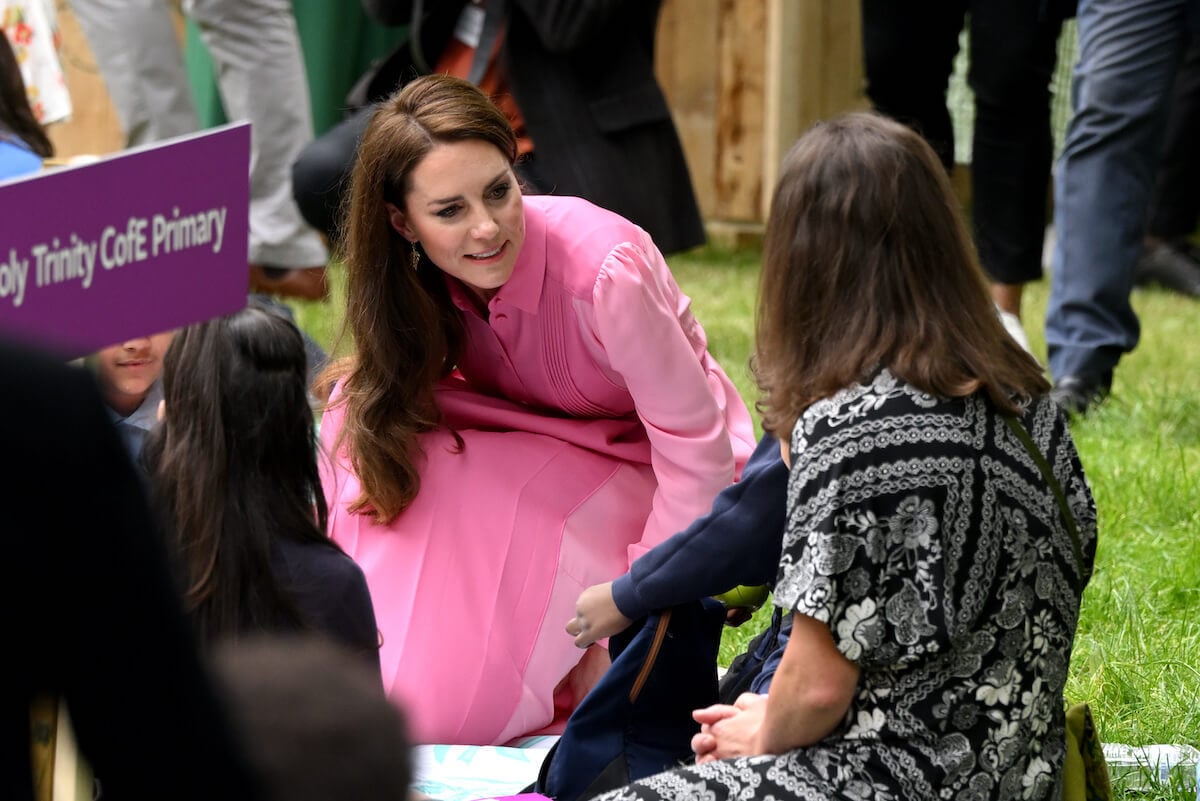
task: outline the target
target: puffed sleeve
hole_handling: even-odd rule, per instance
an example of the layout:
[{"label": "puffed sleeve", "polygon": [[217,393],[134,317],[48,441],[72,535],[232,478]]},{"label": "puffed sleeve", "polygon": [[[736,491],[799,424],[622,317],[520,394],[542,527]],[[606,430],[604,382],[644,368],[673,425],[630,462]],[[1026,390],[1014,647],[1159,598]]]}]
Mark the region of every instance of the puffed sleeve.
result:
[{"label": "puffed sleeve", "polygon": [[749,414],[734,385],[708,353],[704,332],[690,311],[690,299],[679,290],[663,258],[647,237],[644,241],[619,244],[609,254],[599,272],[593,292],[594,335],[603,348],[610,365],[632,396],[637,414],[646,429],[651,447],[651,462],[658,484],[641,541],[629,547],[629,562],[708,512],[717,493],[734,480],[754,446],[753,429]]}]

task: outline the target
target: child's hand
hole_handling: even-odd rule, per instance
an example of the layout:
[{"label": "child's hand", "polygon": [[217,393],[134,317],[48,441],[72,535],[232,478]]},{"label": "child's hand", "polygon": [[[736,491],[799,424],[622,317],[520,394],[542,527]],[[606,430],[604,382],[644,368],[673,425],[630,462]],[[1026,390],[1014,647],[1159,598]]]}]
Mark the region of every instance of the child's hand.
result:
[{"label": "child's hand", "polygon": [[620,612],[613,599],[611,582],[591,586],[582,592],[577,602],[576,616],[566,624],[566,631],[575,638],[575,645],[580,648],[586,648],[596,641],[609,637],[626,629],[633,622]]},{"label": "child's hand", "polygon": [[725,626],[737,627],[750,620],[753,616],[756,610],[751,607],[729,607],[726,612]]}]

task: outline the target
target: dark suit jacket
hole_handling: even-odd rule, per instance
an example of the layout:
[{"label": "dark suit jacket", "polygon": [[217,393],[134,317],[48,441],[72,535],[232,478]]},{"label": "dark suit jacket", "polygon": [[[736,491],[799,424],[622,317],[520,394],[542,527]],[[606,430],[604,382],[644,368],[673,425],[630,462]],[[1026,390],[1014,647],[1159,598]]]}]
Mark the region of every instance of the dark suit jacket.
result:
[{"label": "dark suit jacket", "polygon": [[378,631],[368,584],[360,566],[340,550],[319,543],[299,542],[279,536],[275,540],[272,568],[290,591],[303,620],[307,622],[313,631],[324,635],[350,652],[361,657],[381,684]]},{"label": "dark suit jacket", "polygon": [[6,553],[0,563],[0,627],[4,634],[8,678],[0,695],[0,798],[31,800],[30,699],[42,691],[66,698],[80,748],[104,786],[104,799],[238,799],[254,797],[249,776],[202,664],[171,579],[163,544],[151,524],[142,489],[89,373],[0,342],[0,505]]},{"label": "dark suit jacket", "polygon": [[[661,0],[508,0],[508,26],[501,52],[512,91],[535,145],[535,172],[552,194],[580,196],[618,213],[646,229],[664,253],[677,252],[703,243],[705,236],[684,154],[664,95],[654,74],[654,43]],[[412,26],[413,0],[362,0],[366,11],[381,23],[418,28],[424,63],[434,65],[452,34],[465,0],[424,0],[419,25]],[[383,64],[366,92],[378,100],[419,73],[408,41]]]}]

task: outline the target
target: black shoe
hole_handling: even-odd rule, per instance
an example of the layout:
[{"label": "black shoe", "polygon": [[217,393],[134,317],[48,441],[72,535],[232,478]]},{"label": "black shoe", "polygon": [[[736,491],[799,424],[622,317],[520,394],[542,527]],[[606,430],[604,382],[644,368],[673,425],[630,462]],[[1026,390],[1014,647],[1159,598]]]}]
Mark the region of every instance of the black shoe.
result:
[{"label": "black shoe", "polygon": [[1052,400],[1061,408],[1070,414],[1082,415],[1087,413],[1089,407],[1101,403],[1108,394],[1111,386],[1111,371],[1098,378],[1075,375],[1067,375],[1056,381],[1049,394]]},{"label": "black shoe", "polygon": [[1200,297],[1200,263],[1186,251],[1167,243],[1163,243],[1145,248],[1138,262],[1135,273],[1135,283],[1139,285],[1155,284],[1190,297]]}]

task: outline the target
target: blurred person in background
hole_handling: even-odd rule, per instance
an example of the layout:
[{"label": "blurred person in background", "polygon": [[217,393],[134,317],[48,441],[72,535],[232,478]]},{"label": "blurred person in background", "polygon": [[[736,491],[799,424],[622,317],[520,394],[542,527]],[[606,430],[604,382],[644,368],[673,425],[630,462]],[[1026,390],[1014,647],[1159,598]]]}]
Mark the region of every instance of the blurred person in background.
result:
[{"label": "blurred person in background", "polygon": [[[249,285],[256,291],[314,300],[326,297],[328,290],[325,273],[328,251],[319,234],[305,223],[292,197],[290,165],[314,133],[307,80],[291,3],[286,0],[184,0],[182,10],[196,23],[214,62],[222,102],[229,119],[251,121]],[[86,36],[131,147],[195,132],[200,129],[170,3],[164,0],[70,0]]]},{"label": "blurred person in background", "polygon": [[1136,347],[1141,329],[1130,300],[1144,241],[1149,205],[1162,157],[1175,82],[1190,37],[1200,30],[1200,0],[1080,0],[1078,12],[1079,55],[1072,90],[1072,114],[1063,151],[1055,172],[1055,248],[1045,330],[1054,399],[1071,413],[1084,413],[1108,395],[1119,359]]},{"label": "blurred person in background", "polygon": [[655,35],[661,0],[612,0],[600,3],[572,0],[362,0],[368,15],[385,25],[408,25],[410,38],[361,81],[350,101],[353,110],[348,119],[308,145],[292,170],[297,201],[308,222],[334,239],[340,238],[348,181],[359,141],[376,104],[419,75],[435,72],[470,80],[499,105],[517,133],[519,159],[514,168],[527,194],[576,195],[617,213],[647,230],[662,252],[669,255],[704,243],[705,236],[684,153],[665,97],[654,73]]}]

